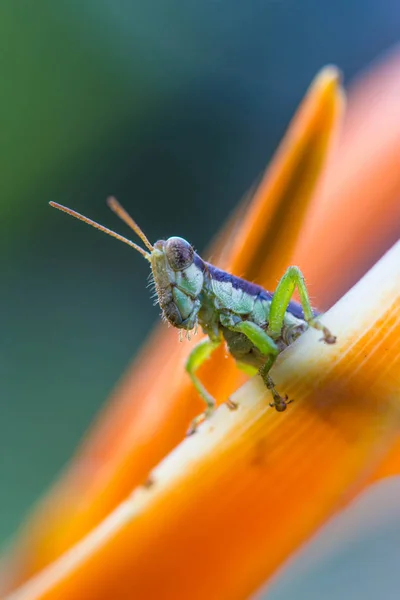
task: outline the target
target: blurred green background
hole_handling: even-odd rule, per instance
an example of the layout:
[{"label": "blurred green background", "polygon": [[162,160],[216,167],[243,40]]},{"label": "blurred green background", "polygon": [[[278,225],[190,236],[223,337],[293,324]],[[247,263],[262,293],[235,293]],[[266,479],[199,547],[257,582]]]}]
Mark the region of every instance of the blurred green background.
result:
[{"label": "blurred green background", "polygon": [[309,82],[323,65],[331,61],[343,69],[346,81],[399,39],[399,0],[338,0],[332,4],[318,0],[256,0],[148,1],[85,0],[64,2],[8,0],[0,4],[1,91],[0,96],[0,242],[1,246],[0,425],[0,542],[8,539],[26,512],[67,461],[87,427],[159,316],[146,290],[147,264],[127,247],[47,207],[50,199],[70,206],[127,236],[127,228],[106,208],[105,197],[115,194],[141,225],[151,240],[175,234],[185,236],[201,251],[229,213],[267,164]]}]

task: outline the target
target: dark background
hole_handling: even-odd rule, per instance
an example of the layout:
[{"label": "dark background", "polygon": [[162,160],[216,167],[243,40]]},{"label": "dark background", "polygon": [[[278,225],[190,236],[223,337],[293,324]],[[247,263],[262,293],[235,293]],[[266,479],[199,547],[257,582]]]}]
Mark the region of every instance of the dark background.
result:
[{"label": "dark background", "polygon": [[144,1],[84,0],[23,2],[9,0],[0,4],[0,239],[1,283],[0,306],[0,542],[8,538],[28,509],[67,461],[80,438],[158,317],[146,289],[148,267],[144,260],[127,247],[47,207],[50,199],[70,206],[127,236],[131,234],[104,205],[107,194],[114,193],[143,227],[150,240],[175,234],[187,237],[200,251],[268,162],[309,83],[321,67],[331,61],[343,70],[346,82],[399,39],[400,7],[399,0],[303,0],[163,0]]}]

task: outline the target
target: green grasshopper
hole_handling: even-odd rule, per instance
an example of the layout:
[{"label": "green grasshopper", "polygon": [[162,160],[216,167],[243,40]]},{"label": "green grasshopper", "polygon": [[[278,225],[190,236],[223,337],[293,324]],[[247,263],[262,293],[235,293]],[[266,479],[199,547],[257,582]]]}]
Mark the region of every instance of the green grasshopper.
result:
[{"label": "green grasshopper", "polygon": [[[207,408],[204,413],[193,420],[190,431],[194,431],[200,422],[215,410],[215,400],[205,388],[196,373],[202,364],[224,340],[227,344],[229,351],[239,364],[255,367],[273,396],[270,406],[281,412],[285,410],[289,401],[278,393],[270,376],[270,371],[278,355],[310,327],[322,331],[323,341],[329,344],[335,343],[336,339],[316,317],[312,309],[302,273],[296,265],[289,267],[279,283],[274,294],[253,283],[232,275],[203,260],[194,250],[190,243],[180,237],[171,237],[166,240],[159,240],[153,246],[137,224],[114,198],[108,198],[108,205],[141,239],[148,251],[126,238],[68,208],[53,202],[50,205],[79,219],[134,248],[150,263],[158,301],[162,311],[162,317],[173,326],[188,333],[200,326],[207,337],[192,349],[186,364],[186,370]],[[290,299],[297,288],[300,299],[300,305]]]}]

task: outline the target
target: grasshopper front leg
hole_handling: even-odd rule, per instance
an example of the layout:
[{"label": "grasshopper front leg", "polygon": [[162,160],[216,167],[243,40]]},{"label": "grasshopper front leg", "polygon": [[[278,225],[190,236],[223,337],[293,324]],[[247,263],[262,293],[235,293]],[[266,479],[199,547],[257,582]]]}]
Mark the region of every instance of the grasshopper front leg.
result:
[{"label": "grasshopper front leg", "polygon": [[327,328],[314,317],[303,275],[298,267],[290,266],[281,279],[272,298],[269,316],[269,324],[267,332],[272,338],[276,338],[280,336],[287,308],[296,288],[298,290],[305,320],[309,326],[322,332],[324,341],[329,344],[335,343],[336,339]]},{"label": "grasshopper front leg", "polygon": [[194,386],[207,405],[206,411],[202,414],[196,417],[192,422],[188,431],[188,435],[194,433],[197,427],[204,419],[211,415],[215,408],[216,404],[215,400],[205,388],[196,374],[197,369],[202,365],[204,361],[208,359],[216,348],[220,345],[221,340],[212,341],[212,340],[208,338],[203,340],[193,348],[187,360],[185,368],[192,381]]}]

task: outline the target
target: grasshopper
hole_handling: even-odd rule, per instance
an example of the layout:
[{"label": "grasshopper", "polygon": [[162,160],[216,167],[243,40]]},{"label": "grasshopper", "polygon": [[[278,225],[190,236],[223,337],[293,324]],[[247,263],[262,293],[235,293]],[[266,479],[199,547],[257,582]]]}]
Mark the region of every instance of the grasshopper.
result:
[{"label": "grasshopper", "polygon": [[[215,409],[215,400],[205,388],[195,372],[223,341],[227,342],[228,350],[240,365],[246,365],[257,369],[272,396],[270,406],[281,412],[285,410],[289,401],[287,396],[281,396],[276,389],[270,375],[270,371],[278,355],[310,327],[323,332],[322,340],[329,345],[335,343],[336,339],[318,319],[311,306],[303,275],[298,267],[292,266],[287,269],[273,294],[267,291],[260,286],[230,274],[203,260],[194,250],[190,243],[180,237],[170,237],[166,240],[159,240],[153,246],[137,224],[116,200],[113,196],[107,200],[109,206],[141,239],[147,250],[115,232],[68,208],[53,202],[50,205],[100,230],[132,247],[142,255],[150,264],[158,302],[162,311],[162,317],[178,330],[196,331],[199,324],[207,337],[194,347],[187,360],[186,370],[196,389],[206,404],[206,411],[193,420],[189,432],[194,432],[201,421],[210,416]],[[300,299],[300,304],[290,299],[297,288]]]}]

